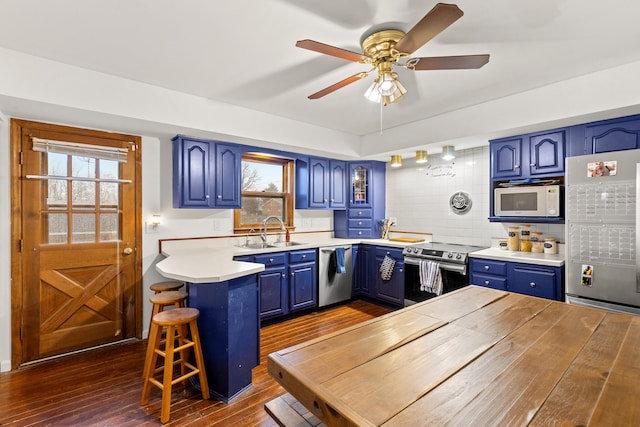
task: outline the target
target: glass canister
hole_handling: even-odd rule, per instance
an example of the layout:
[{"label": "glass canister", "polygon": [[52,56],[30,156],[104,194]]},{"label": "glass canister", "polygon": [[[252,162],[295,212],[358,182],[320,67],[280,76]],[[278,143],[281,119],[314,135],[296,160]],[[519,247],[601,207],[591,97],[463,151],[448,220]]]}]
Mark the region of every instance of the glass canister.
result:
[{"label": "glass canister", "polygon": [[507,249],[515,251],[519,250],[519,227],[509,227],[508,230],[508,242]]},{"label": "glass canister", "polygon": [[544,244],[542,236],[544,234],[541,232],[531,232],[531,240],[532,244],[531,251],[533,253],[543,253],[544,248]]},{"label": "glass canister", "polygon": [[499,248],[502,250],[507,250],[508,248],[508,239],[499,239],[498,244]]},{"label": "glass canister", "polygon": [[555,238],[545,238],[544,241],[544,253],[547,254],[557,254],[557,243]]},{"label": "glass canister", "polygon": [[520,251],[527,252],[531,252],[532,245],[531,238],[531,226],[528,224],[520,224]]}]

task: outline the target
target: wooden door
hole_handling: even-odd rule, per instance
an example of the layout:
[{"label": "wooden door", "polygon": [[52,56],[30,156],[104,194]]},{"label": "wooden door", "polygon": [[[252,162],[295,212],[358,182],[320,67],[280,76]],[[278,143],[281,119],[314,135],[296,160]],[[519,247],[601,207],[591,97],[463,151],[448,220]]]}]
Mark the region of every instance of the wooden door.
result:
[{"label": "wooden door", "polygon": [[140,138],[131,136],[17,120],[12,120],[12,237],[15,243],[12,253],[13,351],[12,364],[16,366],[22,363],[141,335],[141,302],[140,199]]}]

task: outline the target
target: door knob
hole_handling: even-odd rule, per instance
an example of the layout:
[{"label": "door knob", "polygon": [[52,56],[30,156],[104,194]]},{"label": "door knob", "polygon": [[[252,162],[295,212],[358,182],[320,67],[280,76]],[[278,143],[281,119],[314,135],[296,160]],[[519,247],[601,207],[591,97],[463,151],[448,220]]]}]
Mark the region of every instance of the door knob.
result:
[{"label": "door knob", "polygon": [[133,249],[129,247],[125,248],[124,247],[123,254],[125,255],[129,255],[133,253]]}]

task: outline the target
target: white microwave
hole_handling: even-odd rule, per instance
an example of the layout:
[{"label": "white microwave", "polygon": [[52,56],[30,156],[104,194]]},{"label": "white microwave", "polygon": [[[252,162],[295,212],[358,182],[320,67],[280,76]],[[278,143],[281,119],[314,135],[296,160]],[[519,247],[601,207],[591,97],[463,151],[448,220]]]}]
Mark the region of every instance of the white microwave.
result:
[{"label": "white microwave", "polygon": [[518,186],[502,188],[496,188],[494,191],[494,216],[527,217],[558,217],[560,213],[561,194],[559,185],[547,185],[545,186]]}]

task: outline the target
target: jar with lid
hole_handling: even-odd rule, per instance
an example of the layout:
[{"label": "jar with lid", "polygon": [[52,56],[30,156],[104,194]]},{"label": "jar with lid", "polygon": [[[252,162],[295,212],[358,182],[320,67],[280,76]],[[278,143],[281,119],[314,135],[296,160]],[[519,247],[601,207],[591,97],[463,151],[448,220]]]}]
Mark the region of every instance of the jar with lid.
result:
[{"label": "jar with lid", "polygon": [[544,241],[544,253],[547,254],[557,254],[557,243],[555,238],[545,238]]},{"label": "jar with lid", "polygon": [[517,251],[519,248],[519,227],[509,227],[508,230],[508,243],[507,248],[508,250]]},{"label": "jar with lid", "polygon": [[508,239],[499,239],[498,243],[498,247],[502,250],[507,250],[508,248]]},{"label": "jar with lid", "polygon": [[532,247],[531,236],[531,226],[528,224],[520,224],[520,251],[527,252],[531,252]]},{"label": "jar with lid", "polygon": [[543,233],[541,232],[531,232],[531,243],[532,241],[531,252],[534,253],[543,253],[544,247],[544,243],[542,237]]}]

